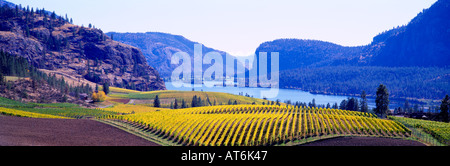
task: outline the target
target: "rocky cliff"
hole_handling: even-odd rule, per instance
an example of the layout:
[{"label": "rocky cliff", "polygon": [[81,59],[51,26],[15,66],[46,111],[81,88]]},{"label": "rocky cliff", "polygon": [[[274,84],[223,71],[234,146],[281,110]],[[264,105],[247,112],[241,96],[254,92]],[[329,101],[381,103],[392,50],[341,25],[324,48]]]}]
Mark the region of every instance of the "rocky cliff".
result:
[{"label": "rocky cliff", "polygon": [[80,80],[85,79],[97,83],[107,82],[111,85],[119,87],[141,90],[161,90],[165,89],[164,83],[155,69],[148,64],[142,53],[138,48],[131,46],[112,40],[99,29],[91,27],[84,27],[71,24],[68,19],[47,11],[36,9],[35,11],[23,8],[4,5],[0,11],[0,49],[15,55],[25,57],[32,64],[36,67],[49,70],[57,71],[62,75],[68,75],[76,78]]}]

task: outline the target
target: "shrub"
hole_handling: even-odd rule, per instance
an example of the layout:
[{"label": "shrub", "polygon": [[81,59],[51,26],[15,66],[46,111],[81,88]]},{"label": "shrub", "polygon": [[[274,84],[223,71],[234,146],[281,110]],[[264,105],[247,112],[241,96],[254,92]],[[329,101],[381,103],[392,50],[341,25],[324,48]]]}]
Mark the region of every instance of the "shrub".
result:
[{"label": "shrub", "polygon": [[96,102],[101,102],[105,101],[106,97],[106,96],[105,92],[101,91],[97,92],[99,93],[93,92],[92,97],[93,101]]}]

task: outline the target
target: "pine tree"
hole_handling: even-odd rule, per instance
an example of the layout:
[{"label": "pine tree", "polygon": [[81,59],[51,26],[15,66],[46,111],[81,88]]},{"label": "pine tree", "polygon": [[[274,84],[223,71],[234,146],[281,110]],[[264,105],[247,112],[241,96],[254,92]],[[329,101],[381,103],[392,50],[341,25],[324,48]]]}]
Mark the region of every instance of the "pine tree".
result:
[{"label": "pine tree", "polygon": [[174,104],[174,109],[178,109],[178,104],[177,99],[175,99]]},{"label": "pine tree", "polygon": [[53,19],[56,19],[56,14],[54,10],[51,15],[52,20]]},{"label": "pine tree", "polygon": [[442,116],[442,121],[446,122],[448,123],[449,121],[448,116],[450,104],[450,99],[448,95],[446,95],[444,99],[442,101],[440,107],[441,112],[440,113],[441,118]]},{"label": "pine tree", "polygon": [[191,102],[191,107],[197,107],[197,97],[198,96],[194,95]]},{"label": "pine tree", "polygon": [[389,102],[390,102],[389,98],[389,94],[388,90],[386,86],[382,84],[381,83],[377,89],[376,94],[376,98],[375,102],[376,104],[375,113],[380,114],[382,118],[383,117],[385,117],[382,115],[386,115],[389,109]]},{"label": "pine tree", "polygon": [[343,99],[345,100],[342,100],[339,106],[339,109],[343,110],[347,109],[347,100]]},{"label": "pine tree", "polygon": [[346,110],[357,111],[358,111],[358,103],[356,99],[352,97],[353,98],[348,98],[348,101],[346,106]]},{"label": "pine tree", "polygon": [[[5,80],[3,74],[1,70],[0,73],[0,86],[1,84],[2,86],[5,81],[3,80]],[[1,68],[0,67],[0,69],[1,69]]]},{"label": "pine tree", "polygon": [[367,112],[369,111],[368,108],[367,96],[365,91],[363,90],[361,94],[361,99],[360,103],[361,101],[360,105],[361,109],[360,108],[361,112]]},{"label": "pine tree", "polygon": [[334,109],[338,109],[339,108],[337,102],[335,102],[332,107]]},{"label": "pine tree", "polygon": [[159,97],[160,96],[156,95],[154,101],[154,107],[160,107],[160,102]]},{"label": "pine tree", "polygon": [[103,91],[104,91],[106,95],[110,93],[109,84],[109,83],[105,81],[103,85]]},{"label": "pine tree", "polygon": [[315,98],[313,98],[311,103],[311,107],[316,107],[317,106],[316,103]]},{"label": "pine tree", "polygon": [[410,105],[408,100],[405,100],[404,107],[405,112],[410,113],[411,113]]},{"label": "pine tree", "polygon": [[184,99],[182,99],[182,103],[181,108],[187,108],[187,107],[186,103]]}]

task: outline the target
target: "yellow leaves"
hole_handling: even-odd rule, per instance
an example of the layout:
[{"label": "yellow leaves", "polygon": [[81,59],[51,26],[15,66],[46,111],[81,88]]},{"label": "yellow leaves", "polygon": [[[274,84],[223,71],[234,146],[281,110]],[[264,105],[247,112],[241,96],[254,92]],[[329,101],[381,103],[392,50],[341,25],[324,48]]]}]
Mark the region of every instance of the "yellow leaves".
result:
[{"label": "yellow leaves", "polygon": [[[372,118],[370,114],[358,112],[333,109],[311,108],[295,108],[283,106],[265,105],[225,105],[219,106],[200,107],[181,109],[161,109],[158,111],[146,111],[152,109],[152,107],[145,108],[141,111],[137,111],[133,114],[119,116],[119,118],[124,117],[130,121],[141,123],[154,129],[175,140],[182,142],[186,145],[215,146],[227,146],[231,145],[236,146],[250,145],[254,146],[267,145],[272,145],[272,143],[283,142],[293,139],[301,139],[310,136],[318,136],[336,133],[343,134],[363,134],[362,131],[368,131],[364,134],[381,134],[375,130],[389,132],[403,131],[391,121]],[[142,106],[127,105],[123,104],[111,109],[122,110],[137,110]]]},{"label": "yellow leaves", "polygon": [[106,94],[102,91],[97,92],[99,93],[93,92],[92,96],[92,100],[95,102],[101,102],[105,101],[106,97]]},{"label": "yellow leaves", "polygon": [[150,112],[157,111],[165,110],[169,110],[171,109],[163,108],[159,108],[142,105],[124,104],[115,104],[114,106],[106,108],[102,108],[102,110],[107,111],[115,112],[120,113],[125,113],[129,114],[140,113]]},{"label": "yellow leaves", "polygon": [[8,108],[0,107],[0,114],[4,114],[9,115],[23,117],[40,118],[46,118],[63,119],[70,119],[70,118],[58,116],[51,115],[45,114],[36,113],[24,111],[13,109]]}]

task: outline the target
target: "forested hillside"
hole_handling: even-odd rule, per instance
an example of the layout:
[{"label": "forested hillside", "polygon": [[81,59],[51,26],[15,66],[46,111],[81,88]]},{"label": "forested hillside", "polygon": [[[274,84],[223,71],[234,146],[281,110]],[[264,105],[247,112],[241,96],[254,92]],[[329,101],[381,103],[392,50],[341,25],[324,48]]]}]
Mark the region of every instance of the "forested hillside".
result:
[{"label": "forested hillside", "polygon": [[292,70],[280,71],[280,88],[293,88],[318,93],[349,95],[359,95],[364,89],[370,97],[375,97],[375,89],[381,84],[387,85],[391,97],[396,98],[411,98],[438,99],[449,93],[450,69],[442,68],[404,67],[387,67],[365,66],[327,66],[329,67],[306,68],[300,68]]},{"label": "forested hillside", "polygon": [[376,38],[380,38],[380,36],[375,37],[373,45],[381,45],[381,49],[377,52],[372,53],[374,56],[370,65],[385,66],[391,66],[395,67],[400,66],[446,67],[450,67],[450,0],[439,0],[429,8],[420,13],[405,26],[389,31],[390,35],[383,40],[379,41],[375,40]]},{"label": "forested hillside", "polygon": [[293,88],[320,93],[358,95],[363,90],[374,96],[373,90],[380,84],[386,84],[392,96],[397,98],[434,99],[439,99],[450,93],[450,72],[449,68],[450,56],[450,0],[439,0],[429,8],[420,13],[408,24],[385,31],[374,37],[372,43],[364,46],[354,47],[347,47],[323,41],[294,39],[279,39],[263,43],[257,48],[255,53],[264,52],[279,52],[280,58],[280,88]]}]

